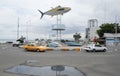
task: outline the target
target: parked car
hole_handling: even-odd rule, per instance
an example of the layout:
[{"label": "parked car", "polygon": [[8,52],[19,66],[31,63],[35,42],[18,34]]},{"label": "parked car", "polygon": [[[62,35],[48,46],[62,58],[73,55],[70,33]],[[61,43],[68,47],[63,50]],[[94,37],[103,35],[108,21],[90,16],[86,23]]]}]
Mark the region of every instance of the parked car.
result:
[{"label": "parked car", "polygon": [[13,47],[18,47],[20,44],[18,41],[17,42],[13,42],[12,46],[13,44]]},{"label": "parked car", "polygon": [[65,42],[66,45],[71,46],[83,46],[81,44],[73,42]]},{"label": "parked car", "polygon": [[97,51],[101,52],[99,51],[106,52],[107,48],[101,45],[97,44],[90,44],[88,45],[83,49],[87,51],[85,52],[99,52]]},{"label": "parked car", "polygon": [[55,50],[57,50],[68,51],[72,50],[76,51],[80,51],[80,47],[72,46],[67,46],[66,44],[58,42],[51,42],[53,43],[49,43],[48,42],[47,47],[52,48]]},{"label": "parked car", "polygon": [[50,43],[49,44],[48,42],[47,47],[57,47],[62,46],[58,43],[54,42]]}]

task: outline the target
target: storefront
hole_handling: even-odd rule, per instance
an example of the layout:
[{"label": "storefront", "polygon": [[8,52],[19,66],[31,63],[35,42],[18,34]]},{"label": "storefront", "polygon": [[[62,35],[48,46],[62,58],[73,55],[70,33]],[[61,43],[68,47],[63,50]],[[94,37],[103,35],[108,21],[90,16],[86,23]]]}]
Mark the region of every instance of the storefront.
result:
[{"label": "storefront", "polygon": [[106,45],[107,45],[120,44],[120,33],[115,34],[109,33],[104,33],[105,41]]}]

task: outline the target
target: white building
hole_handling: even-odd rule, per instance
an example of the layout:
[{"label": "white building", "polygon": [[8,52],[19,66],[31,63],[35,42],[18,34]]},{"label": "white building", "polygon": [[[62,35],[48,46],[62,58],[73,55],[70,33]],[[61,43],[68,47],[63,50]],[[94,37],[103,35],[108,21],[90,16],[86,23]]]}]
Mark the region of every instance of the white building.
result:
[{"label": "white building", "polygon": [[91,27],[89,32],[90,34],[89,35],[89,39],[92,39],[96,37],[96,38],[100,38],[99,37],[96,31],[100,28],[97,26],[94,27]]},{"label": "white building", "polygon": [[86,28],[86,39],[89,40],[93,40],[96,36],[96,38],[100,38],[99,37],[97,33],[97,31],[99,28],[97,19],[90,19],[88,22],[88,28]]}]

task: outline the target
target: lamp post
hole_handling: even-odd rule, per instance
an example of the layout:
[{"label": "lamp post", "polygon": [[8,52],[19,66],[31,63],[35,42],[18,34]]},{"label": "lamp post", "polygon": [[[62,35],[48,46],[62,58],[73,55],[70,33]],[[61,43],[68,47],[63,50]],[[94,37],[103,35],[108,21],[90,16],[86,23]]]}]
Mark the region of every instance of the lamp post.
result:
[{"label": "lamp post", "polygon": [[32,20],[28,20],[26,23],[26,38],[28,42],[28,28],[29,22]]},{"label": "lamp post", "polygon": [[115,43],[117,46],[117,23],[115,23]]},{"label": "lamp post", "polygon": [[[115,16],[115,46],[118,46],[117,45],[117,16]],[[119,50],[117,48],[117,47],[115,47],[115,51]]]},{"label": "lamp post", "polygon": [[117,46],[117,14],[115,17],[115,40]]},{"label": "lamp post", "polygon": [[19,18],[18,16],[18,20],[17,31],[17,40],[19,37]]}]

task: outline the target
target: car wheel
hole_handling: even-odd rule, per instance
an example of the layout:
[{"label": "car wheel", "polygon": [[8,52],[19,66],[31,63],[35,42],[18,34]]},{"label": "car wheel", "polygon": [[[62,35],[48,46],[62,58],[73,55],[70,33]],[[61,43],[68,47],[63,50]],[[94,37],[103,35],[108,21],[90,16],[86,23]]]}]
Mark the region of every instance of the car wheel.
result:
[{"label": "car wheel", "polygon": [[38,49],[35,51],[40,52],[40,50]]},{"label": "car wheel", "polygon": [[87,49],[86,52],[89,52]]},{"label": "car wheel", "polygon": [[106,52],[106,49],[104,49],[103,52]]},{"label": "car wheel", "polygon": [[13,44],[13,47],[16,47],[16,44]]},{"label": "car wheel", "polygon": [[92,52],[96,52],[95,48],[94,50],[93,48]]},{"label": "car wheel", "polygon": [[26,49],[25,47],[25,51],[28,51],[27,47]]},{"label": "car wheel", "polygon": [[90,50],[86,50],[86,52],[90,52]]},{"label": "car wheel", "polygon": [[14,48],[14,43],[13,46]]}]

